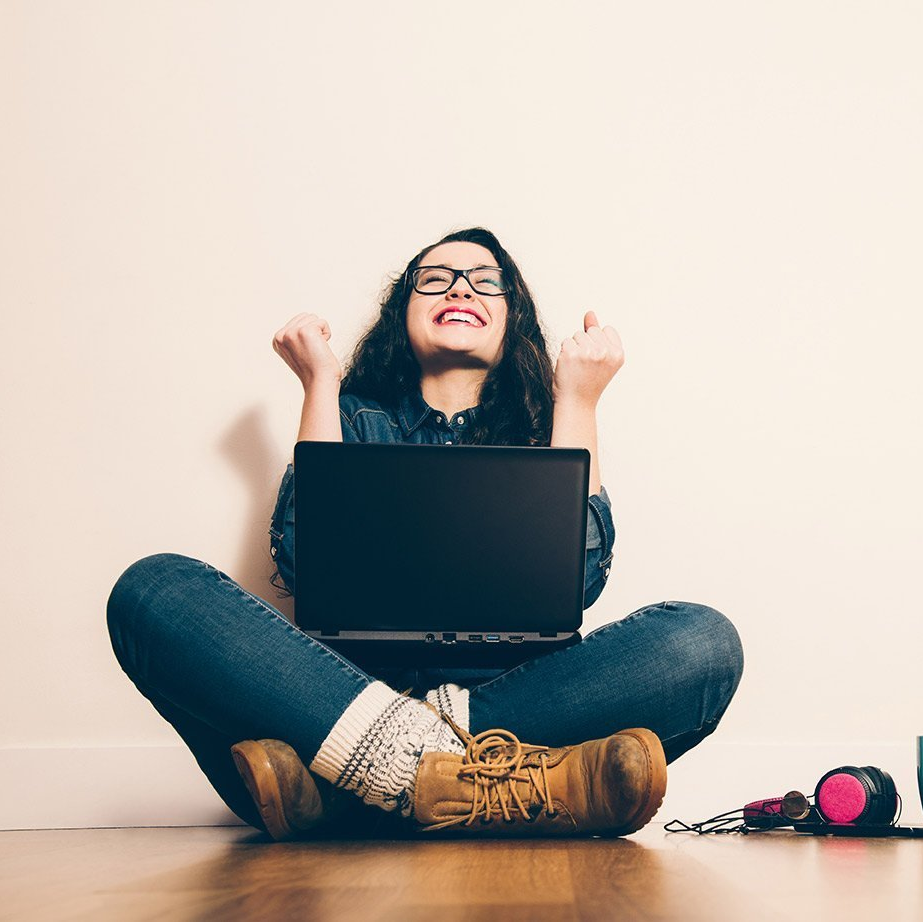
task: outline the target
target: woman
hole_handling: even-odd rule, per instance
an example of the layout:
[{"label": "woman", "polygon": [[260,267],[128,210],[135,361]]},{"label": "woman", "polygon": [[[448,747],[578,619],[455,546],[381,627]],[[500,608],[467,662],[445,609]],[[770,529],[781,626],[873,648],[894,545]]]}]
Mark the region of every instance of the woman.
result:
[{"label": "woman", "polygon": [[[742,654],[737,631],[723,615],[708,606],[682,602],[659,602],[590,633],[576,644],[506,670],[393,669],[353,663],[290,624],[280,613],[205,562],[163,553],[137,562],[122,575],[109,598],[108,619],[115,654],[138,688],[179,732],[218,793],[239,817],[279,840],[355,827],[462,831],[470,834],[623,835],[640,829],[656,812],[665,791],[666,765],[713,732],[741,680]],[[488,230],[473,228],[448,235],[415,256],[385,294],[379,318],[357,346],[345,375],[329,346],[330,326],[314,314],[299,314],[275,335],[273,347],[298,376],[306,391],[298,440],[587,447],[591,455],[584,607],[597,599],[608,577],[614,539],[610,500],[600,481],[595,414],[598,399],[624,361],[619,335],[587,311],[583,330],[564,342],[553,368],[532,298],[515,262]],[[278,578],[294,594],[292,465],[283,477],[270,531]]]}]

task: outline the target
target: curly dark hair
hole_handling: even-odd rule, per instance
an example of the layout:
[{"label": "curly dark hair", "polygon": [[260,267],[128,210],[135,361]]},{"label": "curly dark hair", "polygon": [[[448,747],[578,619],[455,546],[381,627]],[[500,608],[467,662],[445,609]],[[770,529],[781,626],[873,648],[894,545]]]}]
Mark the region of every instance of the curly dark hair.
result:
[{"label": "curly dark hair", "polygon": [[552,385],[553,366],[533,298],[516,263],[491,232],[479,226],[453,232],[419,252],[398,276],[392,278],[382,297],[380,315],[356,346],[344,373],[339,391],[378,401],[385,406],[396,406],[401,397],[420,386],[421,369],[411,348],[406,327],[406,309],[412,290],[410,274],[431,250],[445,243],[460,241],[477,244],[489,250],[502,270],[506,281],[508,314],[500,361],[489,370],[480,390],[478,420],[466,440],[472,444],[546,446],[550,444],[553,409]]},{"label": "curly dark hair", "polygon": [[[392,277],[382,296],[380,315],[357,344],[346,366],[340,387],[340,394],[351,394],[380,402],[383,406],[396,407],[402,397],[420,387],[421,369],[411,347],[406,327],[406,310],[412,290],[410,274],[429,252],[442,244],[459,241],[475,243],[489,250],[502,270],[506,282],[507,320],[500,360],[489,371],[480,389],[478,419],[465,441],[470,444],[550,446],[553,412],[553,365],[534,301],[517,264],[490,231],[480,226],[451,232],[417,254],[400,274]],[[277,567],[269,581],[285,598],[290,596]]]}]

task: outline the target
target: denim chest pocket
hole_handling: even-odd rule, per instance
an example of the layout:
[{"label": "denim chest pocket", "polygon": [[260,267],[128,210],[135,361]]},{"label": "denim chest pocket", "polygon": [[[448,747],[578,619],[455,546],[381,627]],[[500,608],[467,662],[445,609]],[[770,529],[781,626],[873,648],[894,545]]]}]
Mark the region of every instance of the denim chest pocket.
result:
[{"label": "denim chest pocket", "polygon": [[400,441],[400,429],[392,421],[389,415],[382,410],[367,408],[359,408],[349,421],[353,429],[360,435],[361,441],[368,442],[390,443]]}]

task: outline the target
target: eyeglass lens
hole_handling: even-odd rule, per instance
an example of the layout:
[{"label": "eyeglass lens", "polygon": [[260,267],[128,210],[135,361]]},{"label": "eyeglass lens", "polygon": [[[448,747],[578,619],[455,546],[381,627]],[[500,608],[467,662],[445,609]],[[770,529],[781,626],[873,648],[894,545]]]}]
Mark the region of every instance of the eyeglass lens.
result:
[{"label": "eyeglass lens", "polygon": [[[441,267],[424,267],[415,270],[414,287],[419,291],[430,294],[439,294],[448,291],[451,287],[455,280],[455,273],[451,270]],[[485,267],[468,270],[467,274],[468,280],[473,290],[482,294],[500,294],[504,292],[504,286],[501,269],[496,268]]]}]

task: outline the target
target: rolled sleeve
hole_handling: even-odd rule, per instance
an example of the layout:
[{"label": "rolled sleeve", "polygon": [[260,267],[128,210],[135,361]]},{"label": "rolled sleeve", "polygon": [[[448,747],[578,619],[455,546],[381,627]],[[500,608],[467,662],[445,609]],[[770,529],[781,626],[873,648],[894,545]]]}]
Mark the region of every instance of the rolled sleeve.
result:
[{"label": "rolled sleeve", "polygon": [[600,492],[589,497],[588,508],[585,581],[584,588],[584,610],[597,600],[606,584],[610,572],[615,540],[615,530],[611,510],[611,501],[605,487],[601,486]]},{"label": "rolled sleeve", "polygon": [[614,526],[611,511],[611,501],[605,487],[602,486],[599,494],[595,494],[589,497],[588,504],[587,539],[586,550],[602,548],[603,552],[602,557],[607,562],[611,558],[615,537]]},{"label": "rolled sleeve", "polygon": [[275,562],[283,583],[288,591],[294,595],[295,586],[294,573],[294,465],[288,464],[282,479],[269,530],[270,540],[270,552]]}]

